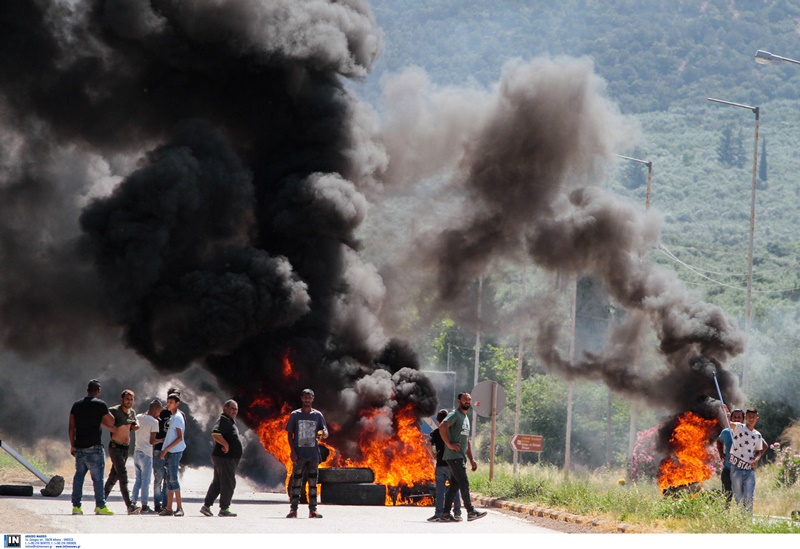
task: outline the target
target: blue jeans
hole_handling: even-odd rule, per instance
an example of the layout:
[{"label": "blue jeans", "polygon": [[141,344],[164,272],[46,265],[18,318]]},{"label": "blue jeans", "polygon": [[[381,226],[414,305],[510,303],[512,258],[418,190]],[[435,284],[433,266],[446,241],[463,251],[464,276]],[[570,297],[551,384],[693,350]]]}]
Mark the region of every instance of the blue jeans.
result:
[{"label": "blue jeans", "polygon": [[135,505],[139,499],[140,489],[141,491],[141,501],[143,506],[147,506],[149,497],[149,487],[151,480],[153,469],[153,458],[140,450],[136,450],[134,454],[135,478],[132,493],[132,501]]},{"label": "blue jeans", "polygon": [[183,451],[179,452],[171,452],[167,453],[165,461],[166,461],[167,476],[166,477],[166,485],[167,491],[175,491],[180,490],[179,477],[179,466]]},{"label": "blue jeans", "polygon": [[104,493],[104,470],[106,458],[104,449],[102,445],[97,445],[83,449],[75,448],[75,463],[76,471],[73,479],[72,502],[74,507],[81,507],[81,502],[85,477],[87,473],[90,473],[93,485],[96,507],[103,508],[106,504]]},{"label": "blue jeans", "polygon": [[[446,484],[451,478],[451,471],[447,464],[442,466],[437,466],[435,470],[435,484],[436,488],[435,505],[435,511],[434,516],[441,517],[443,513],[445,495],[447,488]],[[461,515],[461,501],[460,494],[456,494],[453,504],[453,514],[457,516]]]},{"label": "blue jeans", "polygon": [[743,504],[749,513],[753,513],[753,503],[756,480],[754,470],[747,470],[732,466],[731,469],[731,484],[735,501],[739,504]]},{"label": "blue jeans", "polygon": [[154,487],[154,507],[159,510],[165,508],[167,500],[166,483],[166,464],[165,460],[161,458],[161,450],[153,449],[153,465]]}]

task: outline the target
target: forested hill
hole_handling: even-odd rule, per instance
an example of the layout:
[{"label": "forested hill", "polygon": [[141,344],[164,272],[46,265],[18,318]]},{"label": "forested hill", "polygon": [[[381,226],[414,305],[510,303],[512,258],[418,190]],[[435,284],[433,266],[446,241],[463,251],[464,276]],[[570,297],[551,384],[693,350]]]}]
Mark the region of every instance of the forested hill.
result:
[{"label": "forested hill", "polygon": [[472,78],[485,85],[497,81],[501,65],[512,57],[528,58],[543,55],[589,56],[594,60],[597,72],[608,81],[610,95],[625,113],[636,113],[665,110],[678,102],[704,100],[709,90],[724,90],[730,95],[755,105],[774,99],[797,99],[800,92],[800,69],[785,64],[765,73],[752,60],[758,48],[791,58],[800,58],[800,2],[783,0],[492,0],[375,0],[369,2],[386,36],[385,50],[369,82],[368,95],[376,93],[379,75],[411,65],[422,66],[437,84],[461,84]]}]

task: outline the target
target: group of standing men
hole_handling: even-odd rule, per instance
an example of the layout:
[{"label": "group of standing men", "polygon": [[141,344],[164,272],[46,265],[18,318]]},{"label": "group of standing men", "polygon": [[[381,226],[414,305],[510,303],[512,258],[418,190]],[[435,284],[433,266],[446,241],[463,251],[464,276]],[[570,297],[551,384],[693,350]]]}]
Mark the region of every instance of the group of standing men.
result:
[{"label": "group of standing men", "polygon": [[[147,413],[136,415],[133,409],[135,393],[128,388],[121,393],[119,405],[110,407],[100,398],[101,386],[99,380],[93,379],[88,382],[87,396],[71,405],[69,421],[69,439],[76,470],[73,480],[72,501],[72,515],[83,515],[81,503],[85,477],[88,472],[92,479],[96,506],[94,512],[98,515],[114,515],[106,503],[112,489],[118,483],[128,514],[157,513],[162,516],[184,516],[178,477],[179,466],[186,444],[184,437],[186,426],[185,416],[178,408],[181,402],[180,391],[170,387],[165,406],[157,398],[151,402]],[[132,498],[128,488],[127,461],[129,456],[132,431],[137,433],[134,460],[136,475]],[[108,429],[111,434],[108,451],[112,466],[107,481],[103,484],[106,456],[102,441],[102,428]],[[154,478],[154,511],[148,507],[151,472]],[[137,504],[141,494],[142,507]],[[174,500],[177,509],[172,510]]]},{"label": "group of standing men", "polygon": [[[86,473],[90,474],[93,483],[96,515],[114,515],[106,503],[112,489],[118,483],[128,514],[155,513],[161,516],[184,516],[179,479],[179,467],[185,448],[186,417],[179,409],[181,394],[177,388],[169,388],[165,407],[157,398],[150,402],[147,413],[136,415],[133,409],[135,393],[128,389],[122,391],[120,404],[109,408],[101,398],[101,383],[93,378],[88,384],[87,396],[71,405],[69,421],[69,439],[76,470],[73,480],[72,515],[83,515],[81,503]],[[235,400],[227,400],[212,430],[214,445],[212,452],[213,476],[200,511],[204,516],[212,516],[211,507],[219,497],[219,517],[236,517],[230,507],[236,484],[236,470],[243,453],[243,447],[236,420],[239,406]],[[292,414],[286,427],[292,449],[293,477],[308,478],[310,490],[310,518],[322,518],[316,511],[316,479],[320,458],[318,441],[329,436],[322,413],[310,407],[315,393],[307,388],[302,395],[303,406]],[[136,474],[132,496],[128,489],[127,461],[130,448],[131,432],[136,432],[134,463]],[[102,427],[112,433],[108,451],[112,466],[108,479],[103,484],[106,456],[102,441]],[[296,517],[301,485],[292,482],[292,516]],[[154,488],[154,510],[148,507],[151,476]],[[141,495],[142,507],[137,504]]]},{"label": "group of standing men", "polygon": [[[76,468],[73,484],[72,501],[74,515],[82,515],[81,502],[85,477],[90,472],[94,488],[96,515],[114,515],[105,505],[111,490],[118,482],[128,514],[157,513],[161,516],[184,516],[178,474],[181,458],[186,447],[186,418],[178,408],[181,402],[180,391],[169,388],[165,409],[157,398],[151,401],[147,413],[136,415],[133,409],[135,393],[128,389],[122,392],[120,404],[110,408],[100,399],[101,383],[94,379],[89,382],[86,397],[74,403],[70,412],[69,437]],[[467,413],[471,407],[471,394],[462,392],[458,397],[459,406],[451,412],[442,409],[437,417],[440,424],[430,437],[436,450],[436,511],[430,522],[461,522],[461,503],[466,508],[468,522],[484,517],[486,512],[476,510],[471,502],[466,465],[468,459],[473,472],[478,468],[469,442],[470,422]],[[290,511],[286,518],[297,518],[300,496],[307,481],[308,487],[309,518],[323,518],[317,510],[317,479],[321,458],[319,442],[328,437],[327,425],[321,412],[313,408],[314,390],[304,389],[301,395],[302,407],[291,412],[285,428],[291,453]],[[211,507],[219,496],[221,517],[236,517],[229,509],[236,484],[236,470],[244,450],[235,420],[238,413],[237,401],[228,400],[212,430],[214,445],[211,456],[214,474],[200,511],[204,516],[212,516]],[[127,461],[130,445],[131,432],[137,432],[134,459],[136,475],[132,497],[128,490]],[[109,447],[112,469],[104,486],[103,479],[106,456],[101,440],[102,427],[112,432]],[[154,486],[154,510],[147,507],[152,472]],[[141,494],[142,507],[136,505]]]}]

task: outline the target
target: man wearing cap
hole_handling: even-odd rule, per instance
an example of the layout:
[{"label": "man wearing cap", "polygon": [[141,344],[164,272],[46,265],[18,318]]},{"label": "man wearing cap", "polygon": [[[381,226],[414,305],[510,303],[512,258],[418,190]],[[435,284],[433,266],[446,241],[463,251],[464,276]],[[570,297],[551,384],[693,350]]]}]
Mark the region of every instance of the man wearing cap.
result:
[{"label": "man wearing cap", "polygon": [[96,507],[95,514],[102,515],[113,515],[114,513],[107,508],[103,486],[103,480],[106,457],[102,442],[102,426],[114,432],[114,418],[105,402],[100,399],[101,385],[98,380],[93,379],[88,382],[87,396],[73,404],[70,412],[69,427],[70,454],[75,457],[76,472],[73,479],[72,502],[73,506],[72,515],[82,515],[81,502],[85,477],[89,471],[93,484]]},{"label": "man wearing cap", "polygon": [[308,488],[309,518],[322,518],[321,514],[317,513],[317,479],[320,460],[319,440],[328,438],[328,432],[323,415],[317,410],[312,408],[314,397],[314,391],[310,389],[304,389],[301,394],[302,407],[292,412],[287,423],[286,428],[291,454],[292,467],[291,480],[291,508],[287,518],[297,518],[297,513],[304,474],[308,480]]},{"label": "man wearing cap", "polygon": [[[729,460],[733,437],[730,427],[726,427],[720,434],[716,442],[717,451],[720,457],[723,461],[723,468],[721,472],[721,480],[724,494],[726,498],[726,506],[729,506],[733,494],[731,482],[731,466]],[[735,422],[742,423],[744,420],[744,411],[740,409],[736,409],[729,413],[729,422]],[[727,407],[724,407],[725,411],[727,411]]]},{"label": "man wearing cap", "polygon": [[731,421],[730,426],[733,439],[729,459],[731,467],[731,483],[734,498],[737,504],[742,504],[751,515],[753,511],[753,501],[756,482],[754,469],[767,447],[763,440],[762,435],[754,428],[759,418],[757,410],[753,409],[745,410],[744,423]]}]

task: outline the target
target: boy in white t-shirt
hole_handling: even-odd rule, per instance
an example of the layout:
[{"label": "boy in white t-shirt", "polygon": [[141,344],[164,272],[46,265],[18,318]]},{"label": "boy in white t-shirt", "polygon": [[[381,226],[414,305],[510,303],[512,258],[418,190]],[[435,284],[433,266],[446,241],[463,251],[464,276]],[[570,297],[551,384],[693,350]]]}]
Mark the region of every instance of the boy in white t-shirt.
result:
[{"label": "boy in white t-shirt", "polygon": [[734,498],[738,504],[743,504],[752,515],[753,509],[753,501],[756,482],[754,469],[767,447],[763,440],[762,435],[754,428],[759,418],[757,410],[748,408],[745,413],[745,423],[731,422],[730,426],[733,437],[729,460],[731,467],[731,482]]},{"label": "boy in white t-shirt", "polygon": [[163,408],[160,400],[156,399],[151,402],[147,413],[142,413],[137,416],[140,428],[135,435],[136,441],[134,457],[135,473],[135,480],[132,492],[132,503],[136,505],[141,490],[141,500],[142,504],[141,513],[145,514],[154,512],[148,507],[149,491],[153,470],[153,444],[159,429],[158,417]]}]

